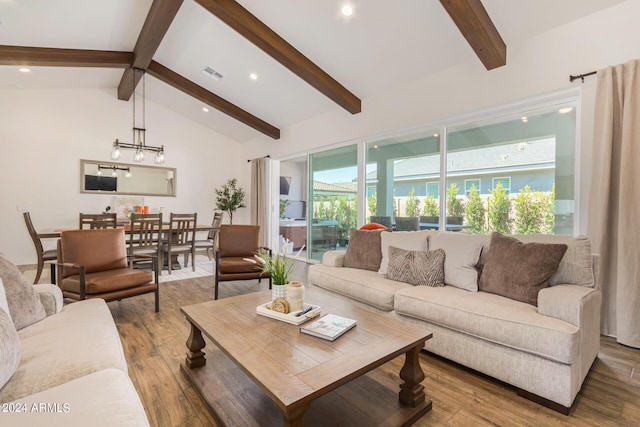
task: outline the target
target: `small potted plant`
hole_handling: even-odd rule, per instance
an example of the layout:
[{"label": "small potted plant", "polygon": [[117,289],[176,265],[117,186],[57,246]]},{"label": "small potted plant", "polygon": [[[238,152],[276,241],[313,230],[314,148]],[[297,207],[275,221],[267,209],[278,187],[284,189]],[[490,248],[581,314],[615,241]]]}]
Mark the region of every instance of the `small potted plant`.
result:
[{"label": "small potted plant", "polygon": [[254,257],[254,259],[248,258],[244,259],[253,263],[266,274],[270,274],[272,281],[272,300],[279,298],[286,299],[287,295],[287,288],[290,282],[290,277],[295,264],[295,259],[297,259],[304,248],[303,246],[294,257],[288,257],[283,253],[278,253],[273,255],[271,251],[261,249]]}]

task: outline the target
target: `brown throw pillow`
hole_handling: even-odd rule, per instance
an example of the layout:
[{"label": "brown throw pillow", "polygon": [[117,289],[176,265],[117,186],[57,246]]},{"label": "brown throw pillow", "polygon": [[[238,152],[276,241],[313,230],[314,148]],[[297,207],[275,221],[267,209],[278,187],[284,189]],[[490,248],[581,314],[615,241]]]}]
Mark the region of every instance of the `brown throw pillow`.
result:
[{"label": "brown throw pillow", "polygon": [[3,283],[10,314],[16,329],[19,330],[41,320],[46,317],[46,313],[34,288],[24,277],[17,267],[2,255],[0,255],[0,277]]},{"label": "brown throw pillow", "polygon": [[381,239],[380,234],[385,230],[360,230],[353,228],[350,231],[350,238],[344,260],[343,265],[345,267],[355,268],[376,271],[379,269],[382,258],[381,247]]},{"label": "brown throw pillow", "polygon": [[441,248],[433,251],[418,251],[406,250],[392,246],[388,249],[389,253],[389,263],[385,277],[392,280],[404,282],[414,285],[437,287],[444,286],[444,272],[445,252]]},{"label": "brown throw pillow", "polygon": [[548,280],[557,270],[560,262],[567,249],[567,245],[561,244],[523,243],[517,239],[494,232],[491,236],[490,246],[480,278],[479,285],[479,290],[500,295],[537,306],[537,297],[540,290],[548,286]]}]

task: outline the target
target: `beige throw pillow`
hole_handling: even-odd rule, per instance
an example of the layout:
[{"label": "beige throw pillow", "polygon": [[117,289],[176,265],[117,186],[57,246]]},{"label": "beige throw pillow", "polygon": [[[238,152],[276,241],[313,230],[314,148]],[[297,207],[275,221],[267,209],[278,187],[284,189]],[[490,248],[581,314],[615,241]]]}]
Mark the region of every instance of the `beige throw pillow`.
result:
[{"label": "beige throw pillow", "polygon": [[19,337],[14,325],[10,317],[4,310],[0,308],[0,389],[4,386],[17,370],[20,362],[21,351]]},{"label": "beige throw pillow", "polygon": [[381,233],[381,248],[382,258],[378,272],[380,274],[386,274],[389,262],[389,247],[392,246],[407,250],[426,251],[428,248],[428,236],[434,232],[426,230],[421,231],[390,232],[388,231]]},{"label": "beige throw pillow", "polygon": [[567,249],[567,245],[561,244],[523,243],[517,239],[494,232],[491,236],[491,242],[479,283],[479,291],[492,293],[537,306],[538,291],[548,286],[548,282],[551,276],[557,271],[559,264]]},{"label": "beige throw pillow", "polygon": [[408,283],[413,285],[437,287],[444,286],[444,269],[445,255],[444,251],[440,249],[433,251],[412,251],[390,246],[388,250],[389,254],[389,261],[387,273],[385,277],[392,280]]},{"label": "beige throw pillow", "polygon": [[476,267],[480,257],[484,243],[488,240],[488,236],[484,235],[478,235],[459,232],[440,232],[431,236],[429,240],[429,250],[442,249],[446,254],[444,266],[445,276],[445,284],[474,292],[478,290],[478,271]]},{"label": "beige throw pillow", "polygon": [[381,250],[381,239],[380,235],[384,230],[360,230],[353,228],[350,231],[350,238],[344,258],[343,267],[355,268],[376,271],[379,269],[382,257]]},{"label": "beige throw pillow", "polygon": [[17,331],[36,322],[46,317],[46,313],[32,284],[27,281],[17,267],[0,254],[0,279],[2,280],[11,317]]}]

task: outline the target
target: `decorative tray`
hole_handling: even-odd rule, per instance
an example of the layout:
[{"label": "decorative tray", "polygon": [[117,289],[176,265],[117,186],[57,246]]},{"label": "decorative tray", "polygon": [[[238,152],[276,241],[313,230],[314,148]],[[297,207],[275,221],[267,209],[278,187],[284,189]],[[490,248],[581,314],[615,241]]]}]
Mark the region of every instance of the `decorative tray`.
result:
[{"label": "decorative tray", "polygon": [[256,307],[257,314],[261,315],[295,325],[299,325],[307,321],[320,315],[322,307],[310,304],[304,304],[304,310],[312,306],[311,310],[301,316],[295,316],[300,311],[297,311],[286,314],[274,311],[269,308],[271,305],[271,301],[260,305]]}]

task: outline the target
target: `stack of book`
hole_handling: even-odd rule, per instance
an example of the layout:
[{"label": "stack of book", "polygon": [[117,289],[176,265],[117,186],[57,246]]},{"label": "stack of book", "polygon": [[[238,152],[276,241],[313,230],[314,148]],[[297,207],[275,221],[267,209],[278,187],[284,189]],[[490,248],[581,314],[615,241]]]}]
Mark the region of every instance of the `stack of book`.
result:
[{"label": "stack of book", "polygon": [[304,327],[299,330],[303,333],[325,339],[331,341],[333,341],[356,325],[356,320],[342,317],[332,314],[328,314]]}]

